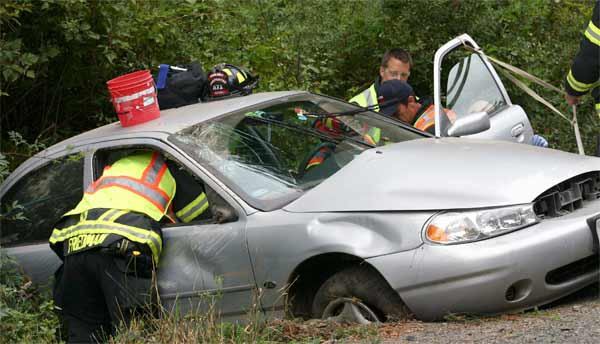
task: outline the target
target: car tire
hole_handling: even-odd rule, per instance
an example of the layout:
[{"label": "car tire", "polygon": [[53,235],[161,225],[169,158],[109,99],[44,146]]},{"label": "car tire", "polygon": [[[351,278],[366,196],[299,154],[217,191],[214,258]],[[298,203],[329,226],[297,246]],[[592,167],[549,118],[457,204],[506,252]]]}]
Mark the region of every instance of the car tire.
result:
[{"label": "car tire", "polygon": [[[355,309],[359,310],[365,319],[356,319],[350,322],[366,323],[408,318],[410,313],[398,294],[391,288],[381,275],[370,267],[362,265],[348,268],[333,275],[323,283],[316,293],[312,305],[312,317],[326,319],[331,317],[340,318],[332,314],[332,307],[346,303],[352,303]],[[377,319],[372,319],[371,313],[376,315]]]}]

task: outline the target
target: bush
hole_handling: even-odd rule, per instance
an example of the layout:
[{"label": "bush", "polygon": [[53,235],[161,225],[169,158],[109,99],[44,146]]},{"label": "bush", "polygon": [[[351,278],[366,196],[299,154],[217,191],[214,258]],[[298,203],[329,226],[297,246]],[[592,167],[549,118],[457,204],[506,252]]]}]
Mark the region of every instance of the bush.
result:
[{"label": "bush", "polygon": [[20,272],[15,262],[6,256],[1,254],[0,259],[0,325],[0,343],[51,343],[58,342],[59,322],[58,318],[54,311],[54,306],[49,294],[41,292],[34,287],[31,281]]},{"label": "bush", "polygon": [[[119,2],[64,0],[49,0],[33,2],[1,2],[0,7],[0,23],[5,29],[0,37],[0,107],[2,111],[2,132],[19,131],[28,142],[40,141],[49,144],[115,119],[104,82],[123,73],[144,68],[152,68],[160,63],[182,63],[197,59],[207,68],[217,63],[227,62],[246,66],[261,76],[261,90],[307,89],[347,99],[374,80],[381,55],[386,48],[399,45],[412,52],[415,62],[411,82],[420,95],[430,94],[433,55],[436,49],[447,40],[464,32],[470,33],[489,54],[528,71],[556,85],[560,85],[568,69],[590,15],[592,4],[573,0],[490,1],[464,0],[417,1],[387,0],[378,2],[333,0],[329,1],[308,0],[300,2],[287,0],[219,1],[176,0],[165,2],[129,0]],[[505,81],[515,103],[521,104],[529,114],[535,130],[547,136],[553,147],[575,151],[571,126]],[[593,114],[590,100],[580,107],[580,125],[587,148],[591,150],[600,125]],[[545,92],[545,96],[566,111],[562,96]]]}]

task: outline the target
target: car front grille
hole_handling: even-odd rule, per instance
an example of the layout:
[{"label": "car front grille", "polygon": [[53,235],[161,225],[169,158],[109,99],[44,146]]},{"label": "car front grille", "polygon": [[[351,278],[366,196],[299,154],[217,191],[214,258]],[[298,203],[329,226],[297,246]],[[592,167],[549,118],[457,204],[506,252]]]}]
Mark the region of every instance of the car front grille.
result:
[{"label": "car front grille", "polygon": [[581,208],[585,202],[591,201],[600,198],[600,172],[596,171],[579,175],[561,183],[553,187],[545,192],[534,201],[534,211],[540,218],[557,217],[562,216]]},{"label": "car front grille", "polygon": [[547,274],[545,279],[547,284],[556,285],[561,284],[569,281],[586,274],[594,271],[598,271],[600,266],[600,256],[596,254],[592,255],[574,262],[551,271]]}]

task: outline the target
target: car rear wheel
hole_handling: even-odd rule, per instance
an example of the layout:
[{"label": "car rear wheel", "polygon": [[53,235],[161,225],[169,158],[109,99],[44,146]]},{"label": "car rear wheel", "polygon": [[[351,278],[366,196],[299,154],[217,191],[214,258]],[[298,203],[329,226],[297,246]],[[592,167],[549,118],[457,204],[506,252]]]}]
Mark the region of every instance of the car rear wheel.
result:
[{"label": "car rear wheel", "polygon": [[366,266],[355,266],[336,273],[324,282],[317,292],[313,301],[312,310],[312,317],[332,320],[340,322],[345,322],[365,324],[384,321],[392,319],[406,318],[409,314],[408,310],[398,295],[376,271]]}]

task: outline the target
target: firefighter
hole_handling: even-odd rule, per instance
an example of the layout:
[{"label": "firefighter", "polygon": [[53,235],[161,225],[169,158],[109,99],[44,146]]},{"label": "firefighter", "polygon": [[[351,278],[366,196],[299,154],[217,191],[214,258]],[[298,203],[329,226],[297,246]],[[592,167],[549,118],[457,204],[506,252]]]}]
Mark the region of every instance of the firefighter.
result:
[{"label": "firefighter", "polygon": [[379,104],[386,103],[381,108],[381,113],[387,116],[393,117],[409,125],[413,125],[416,119],[418,113],[421,107],[420,103],[416,101],[412,87],[406,82],[399,80],[390,80],[383,83],[380,88],[380,95],[378,99]]},{"label": "firefighter", "polygon": [[566,93],[565,97],[568,104],[573,105],[579,103],[579,98],[591,90],[593,96],[595,101],[595,110],[597,115],[600,116],[600,1],[596,1],[591,18],[580,44],[580,49],[575,57],[570,70],[566,78],[565,83]]},{"label": "firefighter", "polygon": [[151,301],[151,279],[155,267],[159,261],[163,245],[160,221],[165,220],[176,191],[176,184],[162,156],[158,152],[139,151],[118,160],[105,168],[101,177],[87,188],[82,199],[75,208],[65,214],[55,227],[49,240],[51,249],[64,261],[56,275],[55,302],[62,310],[63,318],[68,328],[68,342],[96,342],[111,334],[120,321],[127,323],[132,314]]},{"label": "firefighter", "polygon": [[[382,83],[389,80],[400,80],[407,82],[410,75],[411,68],[413,64],[411,55],[406,50],[398,48],[387,50],[382,58],[381,64],[379,70],[379,75],[371,86],[349,100],[349,102],[354,103],[362,107],[377,105],[379,96],[380,96],[379,89]],[[379,107],[375,107],[373,111],[379,111]]]},{"label": "firefighter", "polygon": [[172,205],[173,214],[169,214],[170,218],[182,223],[189,223],[193,221],[213,218],[210,209],[208,199],[202,183],[198,181],[186,170],[178,166],[172,161],[167,162],[169,170],[177,183],[177,192],[173,200]]}]

